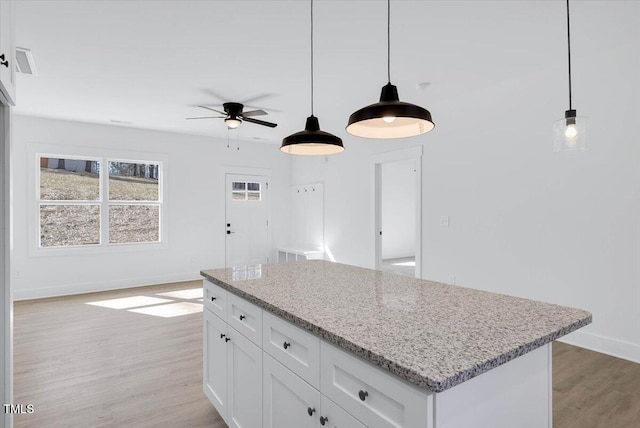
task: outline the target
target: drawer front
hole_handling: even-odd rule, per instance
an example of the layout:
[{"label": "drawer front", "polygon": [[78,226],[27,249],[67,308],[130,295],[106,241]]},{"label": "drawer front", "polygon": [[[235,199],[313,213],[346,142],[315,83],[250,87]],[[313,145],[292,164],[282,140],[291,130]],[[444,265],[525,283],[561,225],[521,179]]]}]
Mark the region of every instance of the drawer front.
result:
[{"label": "drawer front", "polygon": [[227,293],[227,316],[226,320],[228,324],[246,337],[259,347],[262,347],[262,309],[243,299],[231,293]]},{"label": "drawer front", "polygon": [[204,279],[203,300],[204,306],[218,316],[223,320],[226,320],[226,311],[227,291],[216,285]]},{"label": "drawer front", "polygon": [[428,406],[432,405],[431,393],[418,389],[372,365],[325,342],[321,343],[321,392],[369,427],[384,428],[391,427],[422,428],[427,426],[427,417],[434,417]]},{"label": "drawer front", "polygon": [[315,388],[319,390],[320,362],[320,339],[298,327],[264,310],[263,315],[263,350],[268,353],[306,381]]}]

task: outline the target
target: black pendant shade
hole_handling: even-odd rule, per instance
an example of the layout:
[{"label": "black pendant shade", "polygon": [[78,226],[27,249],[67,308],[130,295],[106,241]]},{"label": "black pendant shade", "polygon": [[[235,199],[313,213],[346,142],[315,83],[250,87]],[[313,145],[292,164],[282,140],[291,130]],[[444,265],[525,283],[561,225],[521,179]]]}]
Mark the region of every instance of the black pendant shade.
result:
[{"label": "black pendant shade", "polygon": [[306,125],[304,130],[285,137],[282,142],[280,150],[288,154],[307,155],[328,155],[342,152],[344,149],[342,139],[332,134],[320,130],[319,122],[317,117],[311,115],[306,120]]},{"label": "black pendant shade", "polygon": [[429,111],[417,105],[400,101],[396,86],[389,83],[382,88],[379,102],[365,107],[353,113],[350,117],[346,129],[350,134],[362,137],[382,139],[410,137],[428,132],[435,127]]},{"label": "black pendant shade", "polygon": [[314,100],[314,65],[313,60],[314,56],[313,29],[313,0],[310,0],[310,28],[311,32],[310,43],[311,99],[311,114],[306,120],[306,124],[304,130],[285,137],[282,142],[280,150],[285,153],[297,155],[328,155],[342,152],[344,149],[342,139],[332,134],[320,130],[318,118],[314,116],[313,112]]},{"label": "black pendant shade", "polygon": [[396,86],[391,84],[390,55],[391,50],[390,33],[390,0],[387,0],[387,72],[388,82],[382,89],[379,102],[365,107],[354,112],[350,117],[346,129],[350,134],[361,137],[379,139],[405,138],[423,134],[432,130],[434,125],[430,112],[420,106],[400,101]]}]

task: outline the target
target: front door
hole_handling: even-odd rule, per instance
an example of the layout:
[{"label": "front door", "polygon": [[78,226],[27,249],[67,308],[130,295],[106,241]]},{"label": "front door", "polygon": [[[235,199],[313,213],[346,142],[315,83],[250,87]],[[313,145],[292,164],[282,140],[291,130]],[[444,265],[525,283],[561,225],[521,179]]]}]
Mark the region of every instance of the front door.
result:
[{"label": "front door", "polygon": [[268,184],[265,176],[252,175],[226,174],[225,186],[226,226],[225,230],[226,248],[226,267],[267,263],[269,259],[269,247],[268,243],[269,233],[267,201],[268,201]]}]

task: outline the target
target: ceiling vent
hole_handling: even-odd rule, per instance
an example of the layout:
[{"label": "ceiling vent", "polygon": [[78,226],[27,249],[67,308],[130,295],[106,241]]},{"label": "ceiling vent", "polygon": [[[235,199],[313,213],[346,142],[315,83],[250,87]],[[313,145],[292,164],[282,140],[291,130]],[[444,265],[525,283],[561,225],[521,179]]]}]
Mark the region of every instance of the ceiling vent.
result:
[{"label": "ceiling vent", "polygon": [[32,51],[29,49],[24,48],[16,47],[16,71],[20,73],[30,75],[37,76],[37,71]]}]

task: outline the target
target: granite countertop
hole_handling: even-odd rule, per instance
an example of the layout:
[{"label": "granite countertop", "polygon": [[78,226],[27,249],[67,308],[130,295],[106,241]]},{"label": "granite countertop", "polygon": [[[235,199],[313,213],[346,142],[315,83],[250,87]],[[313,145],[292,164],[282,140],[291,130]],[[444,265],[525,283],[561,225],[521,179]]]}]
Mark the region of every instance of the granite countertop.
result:
[{"label": "granite countertop", "polygon": [[591,313],[583,310],[397,275],[390,273],[319,260],[274,264],[201,271],[201,275],[212,282],[360,357],[426,390],[441,392],[533,350],[590,323],[592,319]]}]

